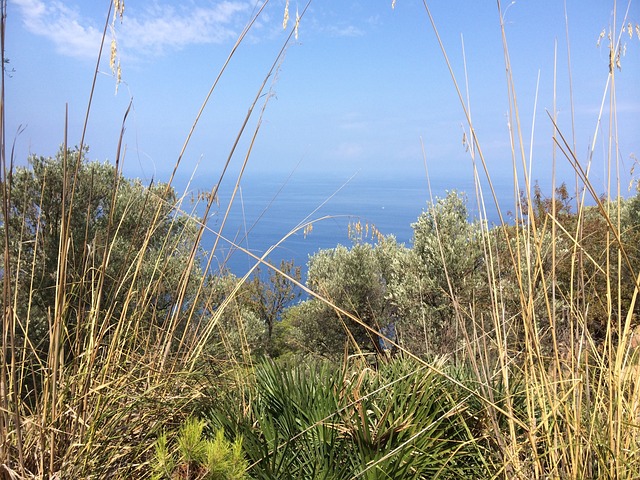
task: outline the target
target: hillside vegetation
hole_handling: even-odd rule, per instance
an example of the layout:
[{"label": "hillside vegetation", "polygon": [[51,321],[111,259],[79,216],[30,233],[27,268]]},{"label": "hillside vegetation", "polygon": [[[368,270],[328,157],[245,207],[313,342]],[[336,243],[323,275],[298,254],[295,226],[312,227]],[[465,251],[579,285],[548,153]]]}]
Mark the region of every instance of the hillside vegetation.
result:
[{"label": "hillside vegetation", "polygon": [[[270,265],[267,252],[243,278],[213,267],[217,249],[205,252],[200,243],[204,233],[216,235],[207,225],[218,187],[191,203],[174,191],[172,180],[146,185],[122,175],[120,152],[113,164],[93,161],[83,139],[72,149],[66,139],[55,157],[30,156],[27,166],[17,168],[2,139],[2,210],[0,228],[3,242],[2,347],[0,358],[0,475],[4,478],[306,479],[557,478],[640,478],[640,305],[640,190],[624,199],[619,191],[596,192],[572,147],[556,127],[554,144],[575,167],[577,190],[562,184],[545,193],[527,174],[514,214],[497,225],[489,225],[483,213],[471,219],[466,194],[453,191],[428,203],[415,222],[412,243],[405,245],[357,222],[350,226],[351,244],[316,252],[310,259],[304,284],[297,264]],[[464,110],[472,159],[479,170],[486,166],[470,114]],[[513,138],[511,155],[516,159],[525,146]],[[283,47],[296,35],[299,17]],[[259,92],[248,111],[250,117],[263,91]],[[607,142],[618,142],[613,128]],[[508,98],[517,113],[515,93]]]}]

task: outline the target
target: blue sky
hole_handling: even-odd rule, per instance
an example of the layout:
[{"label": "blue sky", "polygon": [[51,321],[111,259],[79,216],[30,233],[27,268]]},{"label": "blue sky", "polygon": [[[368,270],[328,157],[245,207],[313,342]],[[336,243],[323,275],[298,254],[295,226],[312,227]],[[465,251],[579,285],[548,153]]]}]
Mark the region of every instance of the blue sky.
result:
[{"label": "blue sky", "polygon": [[[432,180],[454,182],[471,172],[470,156],[462,142],[466,121],[422,1],[388,0],[314,0],[299,24],[298,40],[291,43],[277,72],[267,83],[268,95],[263,96],[232,163],[241,163],[262,105],[268,99],[261,129],[249,162],[249,172],[333,172],[346,177],[357,171],[383,178],[389,174],[424,175],[422,141]],[[256,0],[190,0],[178,3],[165,0],[128,0],[122,21],[117,20],[110,26],[86,136],[92,159],[114,160],[123,115],[131,99],[133,107],[126,125],[125,174],[137,177],[167,179],[197,112],[240,32],[256,10]],[[53,155],[63,140],[65,104],[69,105],[69,145],[78,144],[109,1],[8,0],[6,51],[12,73],[6,81],[7,142],[16,141],[16,161],[23,164],[28,154]],[[621,168],[629,173],[640,150],[640,6],[636,3],[619,2],[614,26],[613,2],[598,0],[566,0],[571,56],[576,153],[584,162],[597,130],[593,170],[595,183],[602,182],[607,146],[608,115],[599,130],[597,120],[609,73],[608,33],[630,23],[633,35],[622,34],[621,70],[615,72]],[[557,41],[557,103],[560,128],[571,138],[565,4],[558,0],[523,1],[502,4],[527,156],[532,130],[538,74],[539,80],[533,147],[533,177],[544,181],[551,176],[552,128],[545,111],[553,109],[554,45]],[[496,1],[427,1],[457,77],[464,88],[463,37],[472,115],[492,176],[509,178],[511,170],[505,67]],[[306,3],[289,1],[290,23],[283,29],[284,0],[271,0],[239,48],[213,94],[184,157],[181,173],[188,176],[198,164],[199,178],[217,178],[254,96]],[[118,88],[108,65],[109,44],[115,35],[123,79]],[[567,162],[558,156],[557,169],[560,179],[572,178]],[[25,130],[15,137],[20,124]]]}]

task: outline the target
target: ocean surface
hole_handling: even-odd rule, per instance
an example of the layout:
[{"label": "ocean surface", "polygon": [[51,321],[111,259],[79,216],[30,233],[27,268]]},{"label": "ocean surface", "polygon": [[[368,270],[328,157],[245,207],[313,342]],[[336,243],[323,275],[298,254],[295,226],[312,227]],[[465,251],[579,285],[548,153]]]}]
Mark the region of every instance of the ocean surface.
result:
[{"label": "ocean surface", "polygon": [[[400,243],[411,245],[413,230],[411,225],[426,208],[430,199],[429,187],[425,177],[417,178],[357,175],[352,177],[344,176],[316,175],[292,176],[271,174],[244,176],[223,226],[223,218],[230,201],[235,184],[235,178],[220,185],[217,201],[207,220],[207,230],[201,243],[203,249],[214,256],[211,266],[212,274],[222,266],[238,276],[243,276],[257,263],[256,259],[228,242],[228,240],[260,258],[271,248],[266,260],[277,266],[281,260],[292,260],[302,268],[304,278],[309,257],[320,249],[333,248],[340,244],[350,247],[353,243],[349,236],[349,225],[359,223],[365,233],[368,229],[370,242],[372,230],[385,235],[394,235]],[[442,184],[431,184],[433,198],[445,196],[448,190],[466,191],[470,217],[477,217],[478,211],[474,187],[471,181],[459,181]],[[513,203],[513,187],[506,184],[497,189],[500,202],[508,209]],[[211,191],[211,185],[196,178],[189,187],[191,197]],[[497,224],[498,218],[490,196],[486,201],[489,221]],[[213,252],[217,232],[227,240],[221,239]],[[201,215],[203,210],[201,202],[196,211]]]}]

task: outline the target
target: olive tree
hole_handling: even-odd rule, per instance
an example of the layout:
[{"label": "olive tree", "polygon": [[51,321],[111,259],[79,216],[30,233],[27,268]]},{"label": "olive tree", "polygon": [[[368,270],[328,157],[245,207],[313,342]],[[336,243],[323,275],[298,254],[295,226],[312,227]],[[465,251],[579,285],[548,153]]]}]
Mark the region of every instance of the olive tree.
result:
[{"label": "olive tree", "polygon": [[278,270],[270,269],[265,275],[258,266],[249,283],[249,304],[254,313],[264,322],[267,333],[267,343],[271,342],[274,327],[280,319],[284,309],[300,297],[301,293],[300,289],[286,277],[290,277],[300,283],[301,278],[301,268],[294,265],[293,261],[282,260]]},{"label": "olive tree", "polygon": [[[395,256],[402,254],[404,247],[398,244],[393,237],[385,237],[375,246],[368,243],[357,243],[350,248],[340,245],[333,249],[321,250],[310,259],[307,283],[309,287],[327,301],[311,300],[312,304],[301,309],[305,316],[299,320],[301,331],[312,335],[306,339],[306,343],[322,345],[324,351],[338,354],[343,351],[345,342],[355,342],[359,348],[379,353],[385,347],[378,333],[393,323],[395,316],[395,307],[388,299],[388,285],[391,280]],[[342,313],[338,309],[344,310],[357,318],[357,322]],[[317,335],[327,338],[313,339]],[[331,344],[327,344],[326,339],[331,339]]]},{"label": "olive tree", "polygon": [[268,354],[276,357],[283,346],[274,344],[274,330],[282,331],[278,328],[283,313],[300,295],[300,291],[284,274],[298,281],[300,280],[300,268],[294,266],[293,262],[282,260],[278,271],[271,270],[265,275],[258,267],[249,280],[245,282],[231,273],[226,272],[208,277],[206,283],[205,315],[210,318],[214,318],[217,327],[210,352],[215,358],[222,359],[234,358],[248,360],[253,356]]},{"label": "olive tree", "polygon": [[474,296],[482,283],[482,268],[484,260],[479,222],[469,222],[465,196],[453,191],[431,203],[414,224],[413,245],[406,256],[399,258],[400,263],[393,268],[394,275],[390,285],[390,297],[398,309],[399,333],[404,344],[418,353],[445,353],[456,347],[458,326],[465,316],[463,312],[474,300]]},{"label": "olive tree", "polygon": [[195,238],[195,230],[188,217],[175,213],[176,195],[172,188],[161,184],[145,186],[139,181],[125,179],[113,164],[85,160],[87,151],[61,149],[55,157],[30,156],[28,166],[16,168],[3,182],[3,191],[8,193],[8,215],[2,219],[1,227],[8,235],[12,270],[2,275],[11,275],[16,298],[16,314],[34,349],[46,351],[51,320],[56,303],[65,322],[65,337],[77,348],[81,348],[83,331],[86,317],[100,311],[106,325],[128,312],[134,312],[159,325],[176,309],[180,282],[193,283],[197,265],[190,269],[188,260]]}]

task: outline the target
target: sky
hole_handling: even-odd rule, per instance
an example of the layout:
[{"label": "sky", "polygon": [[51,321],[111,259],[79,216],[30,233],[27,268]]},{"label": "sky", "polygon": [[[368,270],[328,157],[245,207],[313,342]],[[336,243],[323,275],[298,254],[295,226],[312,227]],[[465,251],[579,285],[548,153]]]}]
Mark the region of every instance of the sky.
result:
[{"label": "sky", "polygon": [[[249,174],[333,174],[347,178],[357,172],[383,180],[388,175],[425,176],[425,160],[431,181],[452,183],[472,173],[472,158],[468,146],[469,130],[456,90],[422,0],[320,0],[288,2],[289,22],[283,29],[285,0],[269,0],[235,52],[206,105],[179,167],[179,175],[188,176],[195,171],[200,182],[216,182],[256,95],[259,101],[231,159],[231,170],[237,170],[244,159],[264,106],[262,121],[246,167]],[[531,161],[531,177],[546,184],[554,167],[560,180],[574,178],[568,161],[558,153],[554,163],[553,128],[547,112],[554,112],[554,95],[559,128],[574,147],[577,158],[586,165],[593,144],[592,177],[598,189],[603,190],[608,155],[609,95],[615,86],[620,167],[626,182],[640,152],[640,3],[617,2],[601,0],[524,0],[501,3],[527,162]],[[123,139],[125,176],[167,181],[198,112],[240,34],[259,9],[263,0],[127,0],[122,18],[109,18],[104,50],[89,115],[85,141],[92,159],[114,161],[126,109],[131,102]],[[8,0],[5,55],[9,60],[5,91],[7,144],[15,144],[15,162],[24,165],[29,154],[54,155],[65,138],[65,107],[68,111],[68,145],[79,144],[110,1],[52,0]],[[492,178],[511,179],[512,169],[508,86],[497,2],[475,0],[427,1],[456,79],[469,102],[471,115]],[[620,70],[615,70],[614,83],[609,82],[609,31],[620,41]],[[111,40],[115,43],[122,77],[119,85],[109,65]],[[296,26],[296,15],[301,13],[296,35],[286,40]],[[277,69],[268,77],[269,69],[277,60]],[[604,98],[605,109],[599,123],[599,112]]]}]

